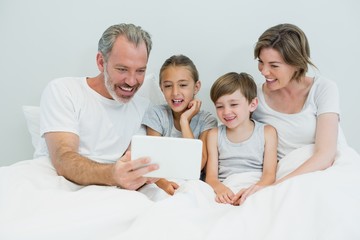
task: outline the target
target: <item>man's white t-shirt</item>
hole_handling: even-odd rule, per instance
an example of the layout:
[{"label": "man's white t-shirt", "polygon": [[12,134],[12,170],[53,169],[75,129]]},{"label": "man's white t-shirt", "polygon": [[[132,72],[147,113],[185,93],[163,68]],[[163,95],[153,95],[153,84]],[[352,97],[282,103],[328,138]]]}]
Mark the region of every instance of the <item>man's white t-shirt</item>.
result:
[{"label": "man's white t-shirt", "polygon": [[50,82],[44,91],[41,100],[40,134],[42,138],[40,143],[36,151],[35,156],[49,155],[43,135],[48,132],[70,132],[79,136],[79,154],[83,155],[98,162],[111,162],[115,161],[121,157],[129,146],[132,136],[139,133],[143,116],[149,105],[149,100],[136,95],[127,103],[122,103],[104,97],[89,87],[85,77],[76,78],[72,77],[56,79]]}]

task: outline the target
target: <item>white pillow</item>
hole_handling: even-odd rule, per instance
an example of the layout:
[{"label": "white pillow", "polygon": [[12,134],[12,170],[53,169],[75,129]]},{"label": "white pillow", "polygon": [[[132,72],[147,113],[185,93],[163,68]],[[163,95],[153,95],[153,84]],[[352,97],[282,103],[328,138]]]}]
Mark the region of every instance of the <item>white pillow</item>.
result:
[{"label": "white pillow", "polygon": [[[40,106],[23,106],[23,111],[27,124],[28,130],[31,136],[32,144],[35,150],[40,140]],[[149,99],[153,104],[161,104],[166,102],[161,91],[158,83],[154,75],[155,74],[147,74],[145,77],[144,82],[142,86],[139,90],[137,94]]]},{"label": "white pillow", "polygon": [[156,105],[166,103],[165,99],[162,93],[157,79],[156,79],[154,74],[150,73],[145,76],[144,82],[140,89],[139,89],[137,94],[144,97],[148,99],[154,104]]},{"label": "white pillow", "polygon": [[40,141],[40,107],[38,106],[23,106],[22,108],[24,113],[28,129],[29,132],[31,136],[32,146],[33,144],[33,146],[35,150],[37,146],[39,141]]}]

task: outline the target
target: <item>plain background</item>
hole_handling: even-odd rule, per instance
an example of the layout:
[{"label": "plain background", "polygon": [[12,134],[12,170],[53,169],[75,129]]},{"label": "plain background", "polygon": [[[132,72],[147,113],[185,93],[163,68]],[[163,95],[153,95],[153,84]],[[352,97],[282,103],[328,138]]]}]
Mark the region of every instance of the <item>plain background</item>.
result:
[{"label": "plain background", "polygon": [[1,75],[0,102],[1,106],[0,143],[1,151],[0,166],[8,165],[14,162],[32,158],[33,149],[22,110],[22,105],[39,105],[41,93],[48,82],[54,78],[68,76],[94,76],[98,74],[95,60],[98,39],[107,27],[116,23],[129,22],[139,25],[151,33],[154,43],[148,66],[147,73],[153,73],[157,76],[160,67],[166,58],[174,54],[184,54],[190,57],[197,66],[203,84],[198,97],[203,100],[204,109],[215,112],[209,97],[210,87],[217,77],[229,71],[248,72],[260,83],[264,80],[257,70],[257,62],[253,57],[253,47],[261,33],[271,26],[286,22],[296,24],[304,30],[310,42],[312,60],[317,66],[321,74],[337,82],[340,92],[342,114],[341,123],[349,144],[360,153],[360,128],[359,124],[360,82],[359,76],[360,62],[360,2],[356,0],[315,0],[294,1],[286,0],[260,0],[256,1],[226,0],[221,1],[195,0],[170,1],[166,0],[137,0],[127,1],[115,0],[97,1],[79,0],[75,1],[65,0],[60,1],[42,0],[0,0],[0,42],[1,50],[0,59]]}]

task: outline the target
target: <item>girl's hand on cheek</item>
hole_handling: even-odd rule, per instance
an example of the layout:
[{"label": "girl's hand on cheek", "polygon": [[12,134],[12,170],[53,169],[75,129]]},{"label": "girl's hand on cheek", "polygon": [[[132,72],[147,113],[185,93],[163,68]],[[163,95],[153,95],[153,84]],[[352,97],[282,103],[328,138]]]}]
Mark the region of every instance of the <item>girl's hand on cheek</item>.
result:
[{"label": "girl's hand on cheek", "polygon": [[182,117],[184,117],[189,121],[200,111],[201,105],[201,101],[197,99],[193,99],[188,105],[188,109],[182,114]]}]

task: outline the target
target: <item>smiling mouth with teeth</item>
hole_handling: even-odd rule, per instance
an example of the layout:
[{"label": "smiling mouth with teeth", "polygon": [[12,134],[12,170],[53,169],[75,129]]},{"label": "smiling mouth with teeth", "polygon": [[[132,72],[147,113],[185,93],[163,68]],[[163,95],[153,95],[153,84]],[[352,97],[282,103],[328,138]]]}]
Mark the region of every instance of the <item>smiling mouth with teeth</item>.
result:
[{"label": "smiling mouth with teeth", "polygon": [[130,92],[134,89],[131,87],[120,86],[119,88],[122,90],[128,92]]},{"label": "smiling mouth with teeth", "polygon": [[224,120],[227,121],[231,121],[235,119],[237,117],[234,116],[232,117],[225,117]]},{"label": "smiling mouth with teeth", "polygon": [[183,101],[184,100],[179,100],[173,99],[172,102],[176,104],[182,103]]}]

